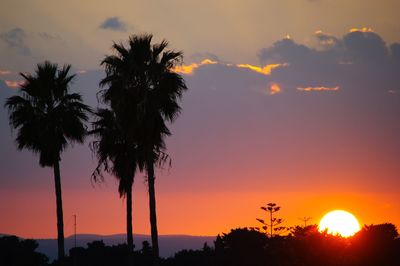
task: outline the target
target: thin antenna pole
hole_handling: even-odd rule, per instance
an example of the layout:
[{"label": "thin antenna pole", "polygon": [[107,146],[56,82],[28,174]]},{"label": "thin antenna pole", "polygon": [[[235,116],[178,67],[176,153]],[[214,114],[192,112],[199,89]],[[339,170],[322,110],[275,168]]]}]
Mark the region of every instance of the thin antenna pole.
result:
[{"label": "thin antenna pole", "polygon": [[[72,215],[74,216],[74,246],[76,250],[77,244],[77,216],[76,214]],[[73,265],[76,266],[77,264],[77,259],[75,254],[76,254],[74,251],[73,261]]]},{"label": "thin antenna pole", "polygon": [[77,233],[76,229],[77,229],[76,217],[77,217],[75,213],[74,216],[74,246],[76,249],[77,245],[77,241],[76,236],[77,238]]},{"label": "thin antenna pole", "polygon": [[308,226],[307,225],[307,222],[311,220],[313,218],[309,217],[302,217],[304,218],[300,218],[298,219],[304,222],[304,227]]}]

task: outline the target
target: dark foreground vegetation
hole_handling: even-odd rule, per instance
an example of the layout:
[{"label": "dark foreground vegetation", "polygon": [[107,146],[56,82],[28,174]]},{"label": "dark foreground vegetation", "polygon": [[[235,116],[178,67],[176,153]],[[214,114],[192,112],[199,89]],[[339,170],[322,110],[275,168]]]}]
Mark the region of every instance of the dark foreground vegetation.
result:
[{"label": "dark foreground vegetation", "polygon": [[[396,266],[400,265],[400,240],[396,228],[392,223],[366,226],[354,236],[349,238],[344,238],[319,232],[316,225],[302,227],[298,226],[292,229],[288,236],[279,236],[269,237],[265,234],[258,231],[245,228],[234,229],[229,233],[217,236],[213,248],[205,244],[201,250],[183,250],[177,253],[172,257],[159,260],[162,266],[238,266],[293,265],[331,266],[335,265],[358,266],[384,266],[391,265]],[[46,256],[35,251],[38,246],[34,240],[22,240],[12,236],[0,237],[0,266],[25,266],[29,265],[36,266],[48,265],[83,266],[133,265],[137,266],[152,265],[152,256],[153,252],[149,243],[143,242],[141,249],[136,249],[132,254],[127,245],[107,246],[101,241],[95,241],[87,244],[87,248],[79,247],[71,249],[68,255],[62,263],[56,261],[49,264]]]}]

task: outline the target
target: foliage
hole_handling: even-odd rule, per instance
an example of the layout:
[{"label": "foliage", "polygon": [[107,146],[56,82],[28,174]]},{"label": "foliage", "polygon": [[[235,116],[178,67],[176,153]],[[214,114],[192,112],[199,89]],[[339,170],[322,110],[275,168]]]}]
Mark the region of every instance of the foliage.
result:
[{"label": "foliage", "polygon": [[9,265],[16,266],[43,266],[47,265],[48,259],[45,255],[38,252],[36,250],[38,246],[37,242],[31,239],[23,240],[15,236],[5,236],[0,238],[0,264],[5,266]]},{"label": "foliage", "polygon": [[86,130],[84,122],[88,120],[87,113],[91,111],[88,106],[83,104],[81,95],[77,93],[69,93],[69,86],[75,75],[69,75],[71,65],[66,65],[59,69],[57,64],[53,64],[47,61],[38,65],[34,76],[22,73],[20,74],[25,80],[20,90],[20,95],[10,97],[5,104],[9,111],[9,117],[10,125],[17,130],[16,142],[19,149],[27,149],[39,154],[41,159],[39,161],[41,166],[52,166],[60,160],[60,154],[67,146],[68,142],[72,143],[75,142],[82,143],[86,134]]}]

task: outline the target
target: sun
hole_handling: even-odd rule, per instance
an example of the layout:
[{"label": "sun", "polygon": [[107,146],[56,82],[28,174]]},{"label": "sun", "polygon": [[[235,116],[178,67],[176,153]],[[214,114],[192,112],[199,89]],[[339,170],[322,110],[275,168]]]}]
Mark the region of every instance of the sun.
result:
[{"label": "sun", "polygon": [[321,220],[319,224],[319,231],[323,231],[327,230],[327,233],[335,235],[339,235],[343,237],[348,237],[352,236],[360,230],[360,226],[358,221],[354,215],[346,211],[340,210],[335,210],[326,214]]}]

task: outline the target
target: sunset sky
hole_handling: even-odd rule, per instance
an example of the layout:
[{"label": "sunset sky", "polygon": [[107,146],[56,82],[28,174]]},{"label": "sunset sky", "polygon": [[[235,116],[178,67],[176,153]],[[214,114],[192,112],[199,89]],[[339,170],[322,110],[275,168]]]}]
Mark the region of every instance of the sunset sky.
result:
[{"label": "sunset sky", "polygon": [[[400,2],[396,0],[372,1],[286,0],[210,1],[156,0],[142,1],[86,1],[2,0],[0,17],[0,232],[33,238],[56,237],[55,193],[52,168],[40,168],[37,157],[28,151],[18,152],[13,141],[15,136],[9,126],[7,112],[3,107],[5,99],[16,93],[20,81],[19,72],[32,72],[37,64],[47,59],[60,64],[72,64],[76,79],[71,89],[81,93],[88,104],[95,108],[99,81],[105,74],[99,63],[111,50],[112,42],[126,41],[131,34],[152,33],[156,42],[167,38],[171,48],[184,51],[184,64],[174,70],[183,74],[189,88],[183,99],[181,115],[171,127],[173,135],[167,140],[168,150],[172,158],[172,167],[158,170],[156,179],[159,234],[215,235],[237,227],[258,226],[256,219],[266,214],[258,207],[274,201],[283,208],[278,214],[290,226],[303,223],[298,218],[312,217],[311,223],[317,223],[326,212],[335,209],[344,209],[354,214],[363,225],[390,222],[400,226],[400,29],[399,17]],[[83,145],[75,145],[63,154],[61,164],[63,192],[65,235],[73,234],[73,214],[78,216],[78,233],[112,234],[125,232],[125,201],[118,196],[116,180],[110,175],[103,184],[94,184],[90,177],[97,163],[89,150],[89,140]],[[141,173],[135,179],[133,198],[133,232],[149,234],[148,199],[145,180]]]}]

